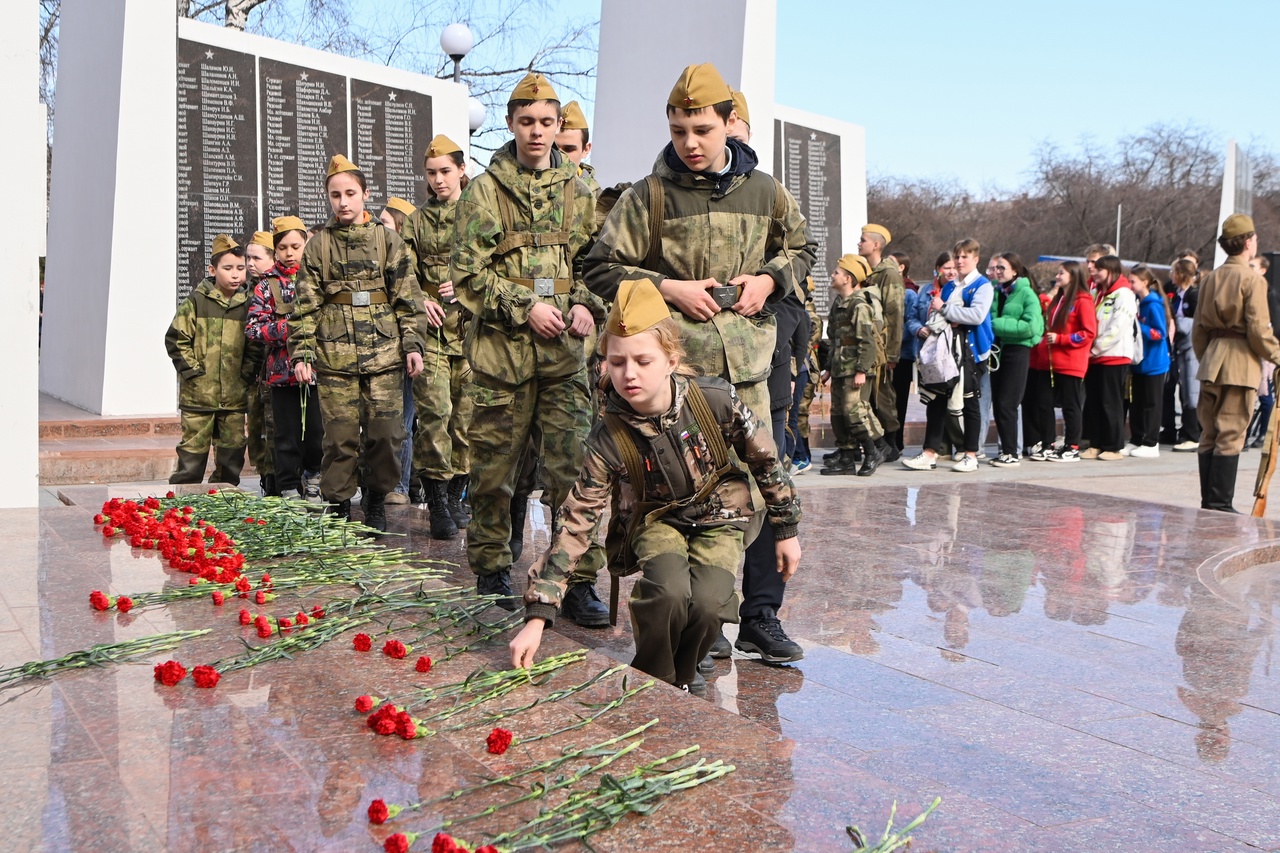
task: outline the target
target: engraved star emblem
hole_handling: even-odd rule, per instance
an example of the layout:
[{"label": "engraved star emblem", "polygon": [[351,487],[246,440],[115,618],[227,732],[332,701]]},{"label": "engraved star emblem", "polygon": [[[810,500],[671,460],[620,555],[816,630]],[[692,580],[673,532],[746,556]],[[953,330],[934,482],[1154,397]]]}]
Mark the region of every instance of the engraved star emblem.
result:
[{"label": "engraved star emblem", "polygon": [[396,101],[397,97],[397,93],[393,91],[388,94],[388,100],[392,101]]},{"label": "engraved star emblem", "polygon": [[816,141],[817,135],[816,137],[816,132],[812,132],[811,131],[810,136],[811,141]]},{"label": "engraved star emblem", "polygon": [[301,80],[305,81],[307,80],[309,75],[308,72],[304,71],[305,72],[301,72],[300,77]]},{"label": "engraved star emblem", "polygon": [[212,50],[207,50],[205,54],[207,59],[212,59],[214,58],[214,54]]}]

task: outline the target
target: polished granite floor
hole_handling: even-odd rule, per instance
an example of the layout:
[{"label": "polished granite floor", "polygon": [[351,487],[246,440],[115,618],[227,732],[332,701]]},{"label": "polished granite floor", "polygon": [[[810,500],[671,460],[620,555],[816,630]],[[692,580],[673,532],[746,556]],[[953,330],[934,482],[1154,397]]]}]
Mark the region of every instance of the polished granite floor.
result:
[{"label": "polished granite floor", "polygon": [[[938,795],[943,805],[915,835],[918,851],[1280,851],[1280,680],[1274,646],[1280,615],[1280,570],[1262,566],[1207,585],[1197,577],[1202,565],[1224,551],[1280,539],[1276,523],[1019,482],[972,481],[940,476],[902,483],[805,486],[805,557],[781,616],[807,653],[797,666],[774,668],[736,657],[718,664],[707,702],[656,687],[571,737],[493,758],[467,730],[414,743],[371,737],[349,710],[352,696],[402,683],[406,667],[381,657],[356,661],[345,643],[227,676],[215,691],[159,688],[147,663],[74,674],[32,689],[0,691],[0,752],[13,806],[0,814],[6,850],[375,850],[386,832],[371,832],[363,812],[374,796],[397,802],[435,795],[547,756],[567,743],[592,744],[659,716],[639,755],[653,757],[696,742],[708,758],[734,762],[736,772],[592,839],[596,849],[848,850],[844,826],[881,827],[895,799],[907,819]],[[0,513],[0,666],[174,628],[218,625],[219,631],[185,659],[225,652],[238,634],[208,608],[188,603],[122,617],[90,612],[88,590],[142,591],[166,582],[157,561],[122,544],[104,545],[89,521],[106,488],[62,487],[70,506]],[[558,628],[551,650],[588,646],[596,652],[572,674],[575,681],[630,656],[626,618],[617,629]],[[392,507],[392,524],[429,557],[460,561],[463,541],[435,542],[425,536],[425,513]],[[431,676],[464,675],[482,663],[501,663],[504,650],[494,647],[451,661]],[[519,723],[526,731],[549,730],[561,717],[539,708]],[[528,552],[546,542],[546,517],[535,504]]]}]

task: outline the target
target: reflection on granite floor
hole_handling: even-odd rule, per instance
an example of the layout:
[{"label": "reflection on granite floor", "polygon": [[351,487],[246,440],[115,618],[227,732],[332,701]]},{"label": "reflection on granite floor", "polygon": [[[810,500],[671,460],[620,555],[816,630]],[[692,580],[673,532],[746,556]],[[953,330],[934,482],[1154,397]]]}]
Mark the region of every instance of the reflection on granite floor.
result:
[{"label": "reflection on granite floor", "polygon": [[[781,614],[788,632],[806,648],[806,659],[792,667],[767,667],[738,656],[716,664],[707,703],[658,686],[563,742],[592,744],[660,716],[640,753],[651,759],[692,743],[739,768],[725,779],[675,798],[652,816],[631,819],[592,840],[597,849],[849,850],[844,826],[882,827],[894,800],[908,819],[939,795],[944,804],[916,835],[916,851],[1199,851],[1280,850],[1280,685],[1273,650],[1280,613],[1280,570],[1249,569],[1212,588],[1196,579],[1199,565],[1222,551],[1280,538],[1275,523],[1016,483],[968,482],[805,490],[804,561]],[[386,832],[371,832],[363,813],[372,796],[401,802],[432,797],[550,752],[489,757],[465,730],[410,744],[369,736],[348,710],[353,695],[405,682],[404,667],[382,657],[357,662],[345,646],[232,674],[214,692],[156,688],[147,664],[73,675],[41,688],[0,694],[0,751],[16,805],[0,818],[9,849],[184,850],[373,850]],[[227,618],[189,604],[123,618],[89,612],[84,601],[93,587],[122,592],[159,588],[166,576],[152,557],[100,541],[88,519],[109,490],[103,487],[62,487],[74,507],[0,512],[0,530],[8,546],[0,556],[0,663],[54,656],[90,644],[180,628],[220,626],[208,647],[226,653]],[[632,647],[625,611],[617,629],[585,630],[565,623],[549,635],[548,654],[584,645],[596,650],[574,679],[630,658]],[[427,556],[462,562],[463,540],[429,540],[424,511],[392,506],[391,525]],[[547,516],[533,505],[524,565],[547,540]],[[497,646],[448,663],[455,675],[504,658]],[[550,729],[558,712],[540,707],[523,722],[532,730]]]}]

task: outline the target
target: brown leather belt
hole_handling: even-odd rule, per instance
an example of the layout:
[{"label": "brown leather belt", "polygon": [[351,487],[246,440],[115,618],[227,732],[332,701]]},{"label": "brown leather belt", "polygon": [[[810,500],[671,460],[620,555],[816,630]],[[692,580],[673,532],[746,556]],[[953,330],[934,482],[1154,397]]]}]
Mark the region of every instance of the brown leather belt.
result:
[{"label": "brown leather belt", "polygon": [[344,291],[328,296],[325,304],[349,305],[355,307],[366,307],[372,304],[384,304],[389,301],[386,292],[382,290],[375,291]]},{"label": "brown leather belt", "polygon": [[508,278],[509,281],[534,291],[535,295],[542,297],[547,297],[566,294],[570,292],[574,284],[574,280],[568,279],[536,278]]}]

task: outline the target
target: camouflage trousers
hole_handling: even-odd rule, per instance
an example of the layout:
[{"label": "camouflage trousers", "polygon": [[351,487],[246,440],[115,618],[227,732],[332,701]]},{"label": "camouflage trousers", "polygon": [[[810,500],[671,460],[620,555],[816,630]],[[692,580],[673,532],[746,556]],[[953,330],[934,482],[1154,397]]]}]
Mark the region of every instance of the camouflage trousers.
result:
[{"label": "camouflage trousers", "polygon": [[871,398],[875,415],[882,426],[879,435],[886,433],[896,433],[901,426],[897,414],[896,391],[894,383],[894,368],[884,365],[868,376],[868,386],[872,386]]},{"label": "camouflage trousers", "polygon": [[846,450],[856,449],[860,441],[879,439],[884,433],[881,424],[871,404],[871,399],[874,386],[873,379],[869,376],[860,388],[854,386],[853,377],[833,378],[831,382],[831,423],[838,448]]},{"label": "camouflage trousers", "polygon": [[632,667],[672,684],[688,684],[693,678],[698,662],[705,657],[719,633],[722,622],[738,622],[737,596],[734,591],[736,570],[743,553],[743,531],[729,526],[685,531],[660,521],[639,529],[631,544],[642,573],[633,588],[629,602],[636,652]]},{"label": "camouflage trousers", "polygon": [[426,353],[424,371],[412,382],[418,422],[413,437],[413,471],[416,476],[432,480],[446,480],[470,472],[470,445],[468,436],[474,404],[465,389],[471,380],[471,370],[466,357]]},{"label": "camouflage trousers", "polygon": [[247,397],[247,453],[250,464],[261,476],[274,474],[274,419],[269,387],[263,383],[255,381],[250,387]]},{"label": "camouflage trousers", "polygon": [[357,489],[357,466],[362,465],[365,488],[385,494],[394,490],[400,479],[399,451],[406,437],[403,422],[404,371],[395,370],[383,373],[355,375],[318,374],[317,383],[324,434],[321,493],[330,503],[350,499]]},{"label": "camouflage trousers", "polygon": [[798,416],[798,426],[799,436],[807,441],[810,437],[810,428],[809,419],[810,409],[816,394],[819,378],[819,374],[815,372],[810,372],[810,378],[804,389]]},{"label": "camouflage trousers", "polygon": [[226,449],[242,448],[246,446],[245,423],[245,413],[241,411],[230,411],[194,412],[180,411],[181,436],[177,451],[195,454],[207,454],[211,446],[215,448]]},{"label": "camouflage trousers", "polygon": [[[467,555],[471,570],[478,575],[491,574],[512,567],[510,506],[530,435],[535,437],[551,507],[558,508],[567,497],[582,467],[584,442],[590,426],[589,395],[584,371],[572,376],[552,378],[537,377],[514,387],[475,376],[467,391],[474,405],[470,434],[472,456],[469,491],[473,517],[467,529]],[[592,582],[605,563],[603,548],[596,542],[580,561],[569,583]]]}]

